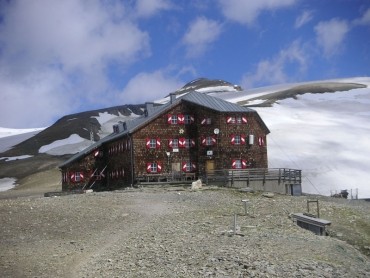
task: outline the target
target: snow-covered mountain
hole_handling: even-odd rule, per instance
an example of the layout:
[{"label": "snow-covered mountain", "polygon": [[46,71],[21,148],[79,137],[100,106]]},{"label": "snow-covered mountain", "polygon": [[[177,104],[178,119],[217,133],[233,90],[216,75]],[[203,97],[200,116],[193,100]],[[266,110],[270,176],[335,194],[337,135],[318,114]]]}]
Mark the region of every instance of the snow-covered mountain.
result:
[{"label": "snow-covered mountain", "polygon": [[[239,86],[220,80],[198,79],[187,84],[176,92],[179,96],[191,90],[195,90],[215,96],[242,105],[249,106],[257,110],[271,131],[267,138],[268,144],[269,168],[285,168],[302,169],[303,179],[303,191],[307,193],[330,195],[332,190],[353,189],[358,189],[358,197],[363,198],[370,198],[370,173],[368,169],[370,164],[370,146],[367,142],[370,132],[370,77],[352,78],[290,84],[285,84],[249,90],[242,90]],[[114,123],[136,117],[142,113],[142,109],[137,107],[134,111],[124,113],[117,111],[113,113],[107,108],[91,114],[84,112],[84,125],[81,124],[81,116],[77,114],[63,117],[64,125],[59,124],[58,128],[54,125],[37,134],[41,138],[50,128],[54,128],[53,139],[42,145],[38,145],[36,151],[29,153],[22,147],[17,155],[36,155],[40,153],[59,155],[75,153],[90,144],[89,122],[93,121],[96,128],[94,135],[95,140],[103,137],[110,133]],[[58,133],[58,129],[73,121],[79,122],[73,128],[69,127],[68,132]],[[168,96],[154,102],[159,104],[168,101]],[[82,125],[86,132],[82,133],[77,132]],[[0,178],[5,177],[0,168]]]}]

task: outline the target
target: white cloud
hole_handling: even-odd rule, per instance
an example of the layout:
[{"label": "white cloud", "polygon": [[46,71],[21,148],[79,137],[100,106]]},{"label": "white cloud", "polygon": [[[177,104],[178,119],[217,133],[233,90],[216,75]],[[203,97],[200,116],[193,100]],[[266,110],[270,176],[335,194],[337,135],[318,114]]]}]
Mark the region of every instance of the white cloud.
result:
[{"label": "white cloud", "polygon": [[139,17],[149,17],[163,10],[167,10],[173,7],[169,0],[137,0],[136,3],[136,15]]},{"label": "white cloud", "polygon": [[[150,55],[149,36],[130,21],[125,13],[125,7],[118,1],[114,2],[73,0],[59,1],[48,1],[37,0],[33,1],[12,1],[2,7],[1,16],[3,20],[0,24],[0,87],[1,91],[0,116],[0,125],[7,127],[30,127],[37,123],[43,126],[50,124],[50,120],[54,117],[66,114],[80,102],[87,104],[99,100],[107,99],[105,94],[112,89],[107,74],[107,68],[112,62],[121,67],[126,66],[138,59]],[[12,118],[6,117],[7,112],[23,111]]]},{"label": "white cloud", "polygon": [[137,104],[146,102],[150,102],[164,97],[170,93],[180,88],[184,83],[172,77],[168,77],[164,71],[159,70],[151,73],[145,73],[147,72],[140,73],[131,79],[127,84],[120,95],[121,102],[128,104]]},{"label": "white cloud", "polygon": [[318,44],[323,50],[325,56],[329,57],[339,52],[343,46],[343,42],[347,33],[350,29],[348,23],[344,20],[334,18],[328,21],[324,21],[320,22],[315,26],[316,38]]},{"label": "white cloud", "polygon": [[296,3],[296,0],[260,0],[256,1],[234,0],[219,0],[221,10],[225,17],[231,20],[247,25],[252,25],[258,17],[262,11],[267,10],[274,10],[291,6]]},{"label": "white cloud", "polygon": [[187,53],[188,57],[197,57],[204,53],[209,46],[215,41],[216,41],[221,33],[222,29],[222,25],[216,21],[208,19],[204,17],[199,17],[191,23],[186,33],[183,38],[183,42],[187,48]]},{"label": "white cloud", "polygon": [[[283,83],[289,82],[296,78],[297,78],[296,74],[301,74],[305,72],[307,68],[307,64],[308,58],[303,46],[301,45],[299,41],[294,41],[288,48],[281,50],[277,56],[270,60],[264,60],[259,62],[255,71],[255,73],[245,74],[242,79],[241,86],[244,88],[252,88],[257,85],[267,85]],[[289,68],[293,68],[295,70],[290,70],[290,72],[296,72],[295,76],[288,74]]]},{"label": "white cloud", "polygon": [[295,25],[293,26],[297,29],[301,27],[307,23],[312,20],[313,16],[311,11],[305,10],[300,16],[296,18]]},{"label": "white cloud", "polygon": [[361,18],[357,19],[356,18],[353,22],[354,25],[369,25],[370,27],[370,7],[363,15]]}]

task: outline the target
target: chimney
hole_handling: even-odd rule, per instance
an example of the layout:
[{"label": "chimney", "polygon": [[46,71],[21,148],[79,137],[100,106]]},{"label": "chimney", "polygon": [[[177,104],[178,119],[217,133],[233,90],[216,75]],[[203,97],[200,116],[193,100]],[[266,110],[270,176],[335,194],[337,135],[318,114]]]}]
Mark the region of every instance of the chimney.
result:
[{"label": "chimney", "polygon": [[144,113],[146,118],[147,117],[151,114],[151,110],[152,111],[154,107],[154,103],[152,102],[147,102],[145,103],[146,107]]},{"label": "chimney", "polygon": [[170,102],[171,104],[175,102],[176,98],[176,94],[174,93],[170,93]]}]

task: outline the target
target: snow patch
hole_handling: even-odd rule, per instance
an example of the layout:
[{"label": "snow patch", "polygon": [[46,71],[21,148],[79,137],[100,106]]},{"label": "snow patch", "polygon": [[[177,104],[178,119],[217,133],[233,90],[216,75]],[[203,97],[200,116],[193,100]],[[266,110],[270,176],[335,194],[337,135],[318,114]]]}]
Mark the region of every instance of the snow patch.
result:
[{"label": "snow patch", "polygon": [[45,129],[45,127],[43,128],[39,128],[21,129],[16,129],[6,128],[0,127],[0,138],[4,138],[5,137],[17,135],[27,133],[33,132],[37,132],[41,131]]},{"label": "snow patch", "polygon": [[83,138],[76,134],[71,134],[68,138],[60,140],[54,141],[53,143],[46,145],[42,146],[39,150],[39,153],[46,153],[51,155],[55,155],[74,154],[79,152],[83,150],[91,145],[91,141]]},{"label": "snow patch", "polygon": [[6,162],[11,161],[25,159],[26,159],[34,156],[30,155],[20,155],[22,156],[10,157],[1,157],[0,160],[5,160]]},{"label": "snow patch", "polygon": [[16,183],[16,179],[14,178],[4,178],[0,179],[0,191],[4,191],[14,188],[16,184],[14,183]]}]

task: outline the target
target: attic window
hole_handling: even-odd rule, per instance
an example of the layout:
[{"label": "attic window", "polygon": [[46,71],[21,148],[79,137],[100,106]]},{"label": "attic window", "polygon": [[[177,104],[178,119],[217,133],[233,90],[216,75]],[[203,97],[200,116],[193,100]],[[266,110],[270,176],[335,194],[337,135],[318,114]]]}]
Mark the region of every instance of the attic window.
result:
[{"label": "attic window", "polygon": [[178,115],[171,115],[171,122],[169,123],[173,124],[177,124],[178,119],[177,116]]}]

